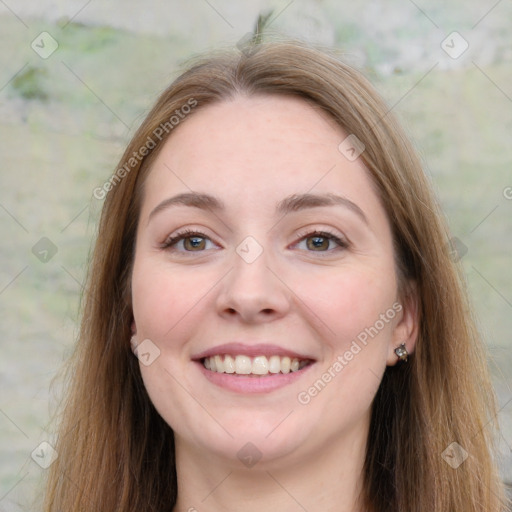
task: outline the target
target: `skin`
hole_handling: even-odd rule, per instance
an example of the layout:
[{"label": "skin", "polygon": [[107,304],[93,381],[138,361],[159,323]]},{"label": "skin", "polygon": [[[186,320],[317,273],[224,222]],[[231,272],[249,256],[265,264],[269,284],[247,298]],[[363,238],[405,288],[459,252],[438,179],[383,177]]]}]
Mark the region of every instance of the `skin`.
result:
[{"label": "skin", "polygon": [[[337,148],[348,135],[311,104],[295,98],[268,96],[240,97],[200,109],[175,128],[157,158],[145,184],[144,197],[139,220],[132,284],[135,343],[148,339],[157,346],[161,354],[148,366],[141,364],[142,377],[153,404],[175,433],[179,489],[176,511],[332,510],[350,512],[362,510],[358,502],[371,405],[386,366],[396,364],[395,348],[404,342],[412,353],[417,331],[415,296],[399,296],[389,221],[361,159],[350,162]],[[196,353],[235,340],[249,344],[270,342],[314,357],[316,363],[294,383],[269,393],[240,395],[211,384],[191,357]],[[403,309],[386,324],[307,405],[297,401],[298,394],[308,390],[350,347],[359,334],[399,301]],[[285,196],[304,193],[339,193],[360,207],[368,222],[346,206],[321,206],[276,216],[275,207]],[[215,212],[176,204],[149,216],[154,208],[172,195],[191,191],[211,194],[224,202],[227,210]],[[207,236],[201,251],[181,242],[164,250],[161,244],[183,227],[202,232]],[[249,264],[235,250],[247,236],[253,236],[264,252]],[[239,460],[236,453],[250,441],[263,457],[250,469]],[[320,249],[311,243],[314,230],[327,230],[350,244],[345,249],[321,238]]]}]

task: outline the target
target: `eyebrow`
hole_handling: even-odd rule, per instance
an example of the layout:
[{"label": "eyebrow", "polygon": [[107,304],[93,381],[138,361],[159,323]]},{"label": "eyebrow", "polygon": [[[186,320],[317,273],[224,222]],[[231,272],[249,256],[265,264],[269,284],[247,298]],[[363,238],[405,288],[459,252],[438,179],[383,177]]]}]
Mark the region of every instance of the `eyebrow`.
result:
[{"label": "eyebrow", "polygon": [[[290,195],[279,202],[276,207],[276,214],[285,214],[311,208],[331,206],[341,206],[347,208],[359,216],[362,221],[368,225],[368,220],[364,212],[358,205],[347,198],[333,193],[317,194],[306,193]],[[224,203],[219,199],[211,195],[203,193],[189,192],[191,193],[182,193],[171,197],[164,200],[155,207],[151,212],[149,216],[148,221],[155,215],[174,206],[186,206],[216,212],[224,211],[226,208]]]},{"label": "eyebrow", "polygon": [[343,196],[331,193],[319,194],[314,194],[307,193],[303,194],[295,194],[287,197],[280,201],[276,208],[276,212],[284,215],[290,212],[298,211],[310,208],[332,206],[341,206],[347,208],[360,217],[360,218],[365,224],[369,224],[366,216],[362,209],[355,203]]}]

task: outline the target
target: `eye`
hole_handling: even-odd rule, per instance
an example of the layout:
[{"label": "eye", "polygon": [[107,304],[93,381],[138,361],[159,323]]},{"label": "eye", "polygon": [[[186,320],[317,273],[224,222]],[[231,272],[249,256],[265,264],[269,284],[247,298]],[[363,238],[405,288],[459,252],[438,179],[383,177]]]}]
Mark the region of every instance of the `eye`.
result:
[{"label": "eye", "polygon": [[300,248],[300,244],[305,243],[305,250],[312,252],[332,252],[333,250],[344,249],[348,247],[348,242],[342,239],[334,234],[327,231],[314,231],[300,236],[301,240],[296,245]]},{"label": "eye", "polygon": [[181,252],[200,252],[213,247],[208,247],[208,242],[213,243],[205,234],[197,231],[189,230],[184,230],[167,239],[161,246],[164,249]]}]

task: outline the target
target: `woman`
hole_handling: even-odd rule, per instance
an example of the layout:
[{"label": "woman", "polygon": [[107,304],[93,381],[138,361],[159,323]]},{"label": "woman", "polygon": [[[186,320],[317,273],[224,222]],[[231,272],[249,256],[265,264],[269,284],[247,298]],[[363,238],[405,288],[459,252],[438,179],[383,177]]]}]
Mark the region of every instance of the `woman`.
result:
[{"label": "woman", "polygon": [[180,76],[162,95],[129,144],[116,172],[94,196],[106,197],[90,273],[79,341],[71,368],[70,392],[64,407],[55,463],[51,466],[45,510],[162,511],[316,510],[395,512],[503,511],[502,489],[492,458],[492,423],[496,416],[483,350],[469,310],[460,275],[450,255],[446,228],[418,159],[394,117],[365,78],[330,54],[295,43],[268,43],[248,51],[205,58]]}]

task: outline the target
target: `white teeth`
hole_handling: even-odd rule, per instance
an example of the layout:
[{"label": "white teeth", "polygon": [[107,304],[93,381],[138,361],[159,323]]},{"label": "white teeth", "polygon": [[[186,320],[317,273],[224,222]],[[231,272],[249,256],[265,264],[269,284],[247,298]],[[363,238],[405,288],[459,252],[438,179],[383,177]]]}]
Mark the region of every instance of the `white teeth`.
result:
[{"label": "white teeth", "polygon": [[264,356],[258,356],[253,359],[252,364],[252,373],[254,374],[261,375],[265,375],[269,373],[269,363],[266,357]]},{"label": "white teeth", "polygon": [[[224,358],[224,372],[230,374],[235,373],[235,360],[230,355],[226,355]],[[205,362],[209,359],[207,358],[206,357]]]},{"label": "white teeth", "polygon": [[237,355],[235,359],[235,373],[240,374],[250,374],[252,369],[251,357],[241,355]]},{"label": "white teeth", "polygon": [[274,355],[269,358],[265,356],[257,356],[253,358],[243,355],[238,355],[234,356],[230,355],[216,355],[203,359],[203,366],[213,372],[246,375],[264,375],[281,373],[285,374],[298,371],[308,364],[308,360],[300,360],[296,358],[291,358],[287,356],[282,357]]},{"label": "white teeth", "polygon": [[280,372],[281,370],[281,360],[279,356],[275,355],[270,357],[269,362],[269,372],[275,374]]},{"label": "white teeth", "polygon": [[219,355],[214,356],[216,371],[220,373],[224,373],[224,365],[222,357]]}]

